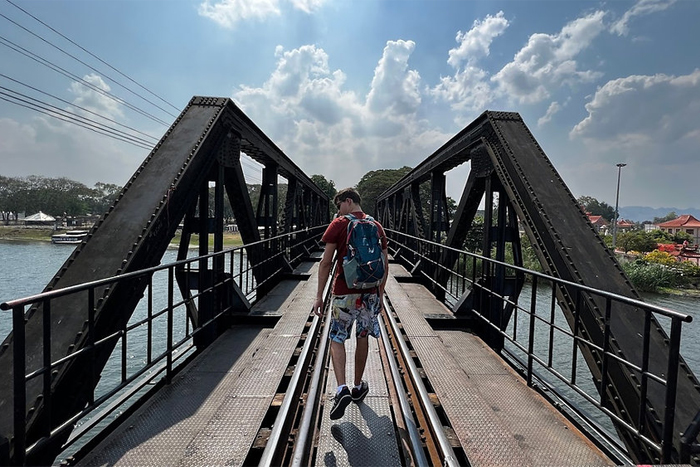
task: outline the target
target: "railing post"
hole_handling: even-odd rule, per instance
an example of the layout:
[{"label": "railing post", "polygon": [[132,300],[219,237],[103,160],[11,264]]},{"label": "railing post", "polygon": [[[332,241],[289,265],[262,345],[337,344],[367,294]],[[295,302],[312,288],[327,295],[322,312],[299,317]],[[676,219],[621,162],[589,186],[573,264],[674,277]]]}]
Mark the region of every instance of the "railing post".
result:
[{"label": "railing post", "polygon": [[669,356],[667,374],[667,382],[664,415],[664,422],[662,444],[662,457],[661,462],[666,463],[670,463],[673,443],[677,382],[680,346],[681,328],[682,323],[679,318],[673,317],[671,323],[671,328],[669,346]]},{"label": "railing post", "polygon": [[529,334],[528,343],[527,386],[532,387],[533,360],[535,327],[536,304],[537,286],[537,276],[533,276],[532,281],[531,303],[530,308]]},{"label": "railing post", "polygon": [[94,288],[91,287],[88,291],[88,345],[92,354],[92,358],[90,358],[90,385],[91,389],[88,402],[90,405],[94,404],[95,388],[97,379],[96,358],[95,358],[97,350],[95,346],[95,324],[94,320],[95,308],[95,293]]},{"label": "railing post", "polygon": [[642,363],[641,370],[640,401],[638,415],[638,429],[640,433],[643,433],[646,426],[646,404],[648,385],[648,374],[650,347],[650,332],[652,317],[651,311],[649,309],[645,309],[645,318],[643,336]]},{"label": "railing post", "polygon": [[600,382],[601,407],[605,408],[607,397],[607,391],[608,377],[607,373],[608,369],[608,355],[610,348],[610,330],[611,308],[611,300],[608,296],[606,299],[606,304],[604,321],[603,354],[601,358],[601,384]]},{"label": "railing post", "polygon": [[166,383],[170,384],[172,380],[172,359],[173,337],[173,314],[174,298],[173,294],[174,280],[174,270],[171,266],[168,270],[168,300],[167,323],[167,345],[166,368]]},{"label": "railing post", "polygon": [[51,414],[52,409],[51,378],[51,310],[50,301],[48,300],[43,303],[43,307],[42,311],[43,315],[43,326],[42,333],[43,341],[42,348],[43,360],[42,364],[43,368],[42,380],[43,384],[43,406],[48,419],[42,428],[43,436],[50,437],[52,425]]},{"label": "railing post", "polygon": [[26,417],[26,400],[25,377],[26,366],[25,343],[25,331],[24,306],[19,306],[12,309],[13,317],[13,346],[14,360],[13,365],[14,421],[13,463],[16,465],[24,465],[25,461],[26,435],[25,431]]}]

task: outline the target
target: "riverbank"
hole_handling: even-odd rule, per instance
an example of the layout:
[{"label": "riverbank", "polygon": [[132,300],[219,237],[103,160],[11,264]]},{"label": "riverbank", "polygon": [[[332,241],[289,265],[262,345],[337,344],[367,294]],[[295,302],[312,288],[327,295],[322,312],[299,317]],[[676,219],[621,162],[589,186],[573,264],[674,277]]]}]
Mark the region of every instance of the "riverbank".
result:
[{"label": "riverbank", "polygon": [[[17,226],[0,226],[0,241],[15,242],[51,242],[51,235],[59,232],[49,227],[44,228],[40,227],[25,228]],[[243,244],[240,234],[236,232],[224,232],[223,241],[224,247],[229,248],[240,246]],[[178,247],[180,242],[181,236],[179,230],[171,241],[170,247]],[[193,235],[190,243],[190,247],[195,247],[199,244],[197,235]],[[213,246],[213,234],[210,233],[209,244]]]}]

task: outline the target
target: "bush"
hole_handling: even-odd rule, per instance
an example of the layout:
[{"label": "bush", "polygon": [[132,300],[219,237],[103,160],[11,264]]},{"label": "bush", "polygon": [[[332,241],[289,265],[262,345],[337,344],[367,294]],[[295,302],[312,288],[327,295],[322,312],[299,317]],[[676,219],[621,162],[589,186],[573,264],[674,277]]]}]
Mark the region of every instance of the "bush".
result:
[{"label": "bush", "polygon": [[632,283],[639,291],[650,292],[658,292],[660,288],[674,287],[680,284],[680,275],[676,273],[673,269],[665,265],[657,263],[650,263],[643,261],[634,261],[622,265],[623,269]]},{"label": "bush", "polygon": [[674,256],[667,252],[658,250],[655,250],[651,252],[644,255],[644,260],[651,263],[655,263],[664,265],[669,266],[674,266],[677,262]]}]

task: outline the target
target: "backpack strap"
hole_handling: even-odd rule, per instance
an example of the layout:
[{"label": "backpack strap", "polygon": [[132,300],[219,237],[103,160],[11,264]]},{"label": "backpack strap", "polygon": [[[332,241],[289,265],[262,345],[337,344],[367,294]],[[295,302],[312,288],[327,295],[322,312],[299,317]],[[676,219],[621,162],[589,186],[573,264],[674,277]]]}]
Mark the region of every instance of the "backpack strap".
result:
[{"label": "backpack strap", "polygon": [[346,235],[346,245],[350,245],[350,238],[352,231],[353,221],[358,220],[358,218],[350,213],[343,216],[344,217],[349,221],[347,226]]}]

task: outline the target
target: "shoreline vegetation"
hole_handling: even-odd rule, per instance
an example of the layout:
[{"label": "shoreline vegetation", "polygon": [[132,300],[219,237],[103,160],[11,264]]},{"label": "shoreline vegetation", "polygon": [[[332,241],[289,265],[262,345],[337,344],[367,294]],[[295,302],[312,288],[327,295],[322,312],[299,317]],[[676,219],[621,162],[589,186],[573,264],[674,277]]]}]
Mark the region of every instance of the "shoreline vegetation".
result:
[{"label": "shoreline vegetation", "polygon": [[[35,227],[29,228],[14,226],[0,226],[0,241],[5,242],[51,242],[51,235],[59,232],[50,227]],[[700,297],[700,289],[696,288],[681,288],[659,287],[654,293],[662,295],[668,295],[692,297]],[[241,237],[239,233],[229,232],[224,232],[224,248],[230,248],[243,245]],[[169,248],[178,248],[180,240],[180,232],[178,231],[170,243]],[[193,235],[190,244],[190,248],[196,248],[198,245],[198,235]],[[210,245],[213,245],[213,235],[210,235]],[[619,253],[615,253],[619,256],[626,256]]]},{"label": "shoreline vegetation", "polygon": [[[0,241],[13,242],[51,242],[51,235],[62,232],[63,231],[57,231],[50,227],[41,228],[37,227],[27,228],[15,226],[0,226]],[[238,232],[224,232],[223,241],[224,247],[229,248],[243,245],[241,237]],[[180,242],[181,232],[177,231],[168,248],[177,248]],[[198,235],[193,235],[190,244],[190,249],[199,246]],[[213,234],[210,234],[209,244],[213,246]]]}]

